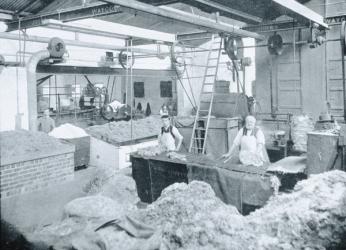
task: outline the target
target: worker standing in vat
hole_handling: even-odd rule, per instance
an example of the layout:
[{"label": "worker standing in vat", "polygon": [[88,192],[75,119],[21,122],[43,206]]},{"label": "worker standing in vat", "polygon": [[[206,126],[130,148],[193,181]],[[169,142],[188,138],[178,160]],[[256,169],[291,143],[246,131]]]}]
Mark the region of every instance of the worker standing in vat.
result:
[{"label": "worker standing in vat", "polygon": [[[265,138],[263,132],[256,125],[256,121],[255,117],[251,116],[247,116],[245,120],[245,126],[241,129],[239,131],[231,147],[228,152],[221,157],[226,158],[225,162],[229,161],[231,158],[236,159],[233,155],[234,151],[239,147],[239,160],[242,164],[247,165],[261,166],[269,162],[269,158],[266,151],[265,144]],[[238,162],[236,160],[231,162]]]},{"label": "worker standing in vat", "polygon": [[38,119],[38,131],[41,131],[47,133],[51,132],[55,127],[55,122],[49,115],[49,109],[46,109],[44,112],[44,116]]},{"label": "worker standing in vat", "polygon": [[[161,113],[161,118],[163,126],[161,128],[160,135],[159,133],[158,139],[159,145],[162,149],[162,150],[167,152],[172,151],[179,151],[183,141],[183,137],[175,126],[171,125],[170,117],[169,117],[168,113]],[[177,146],[176,144],[177,141]]]}]

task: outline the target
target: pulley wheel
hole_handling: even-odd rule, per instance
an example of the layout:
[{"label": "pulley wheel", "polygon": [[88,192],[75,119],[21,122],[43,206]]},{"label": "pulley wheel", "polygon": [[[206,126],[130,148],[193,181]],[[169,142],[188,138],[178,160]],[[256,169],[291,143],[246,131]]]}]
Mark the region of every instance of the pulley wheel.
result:
[{"label": "pulley wheel", "polygon": [[118,58],[119,60],[120,65],[125,69],[131,68],[134,64],[135,59],[134,54],[135,53],[128,52],[124,50],[122,50],[119,54]]},{"label": "pulley wheel", "polygon": [[57,37],[52,37],[54,38],[51,38],[48,44],[48,46],[47,48],[49,52],[51,57],[58,58],[62,58],[66,50],[65,44],[63,40]]},{"label": "pulley wheel", "polygon": [[273,34],[275,35],[270,36],[268,40],[267,47],[268,45],[268,50],[271,55],[281,55],[283,50],[283,41],[282,37],[278,34]]},{"label": "pulley wheel", "polygon": [[224,42],[224,48],[228,56],[231,60],[237,60],[243,58],[243,43],[241,38],[225,37]]}]

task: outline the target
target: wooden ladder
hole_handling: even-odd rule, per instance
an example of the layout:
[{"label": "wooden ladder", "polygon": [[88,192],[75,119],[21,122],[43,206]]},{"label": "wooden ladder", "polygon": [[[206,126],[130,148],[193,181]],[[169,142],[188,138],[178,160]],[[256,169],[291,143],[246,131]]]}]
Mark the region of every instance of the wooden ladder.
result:
[{"label": "wooden ladder", "polygon": [[[207,140],[209,124],[211,115],[215,89],[215,83],[217,75],[219,64],[222,47],[222,38],[213,36],[209,51],[208,53],[207,62],[204,75],[203,82],[200,94],[199,103],[196,114],[189,147],[189,152],[205,154],[206,146],[206,140]],[[207,104],[201,109],[202,103]],[[206,124],[204,123],[206,118]]]}]

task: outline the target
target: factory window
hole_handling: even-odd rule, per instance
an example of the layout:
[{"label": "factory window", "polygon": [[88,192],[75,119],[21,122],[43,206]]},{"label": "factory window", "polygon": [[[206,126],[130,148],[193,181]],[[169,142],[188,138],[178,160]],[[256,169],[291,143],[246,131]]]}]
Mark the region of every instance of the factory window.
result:
[{"label": "factory window", "polygon": [[172,81],[160,81],[160,89],[161,97],[172,97]]},{"label": "factory window", "polygon": [[143,98],[144,96],[144,82],[134,82],[134,97],[139,98]]}]

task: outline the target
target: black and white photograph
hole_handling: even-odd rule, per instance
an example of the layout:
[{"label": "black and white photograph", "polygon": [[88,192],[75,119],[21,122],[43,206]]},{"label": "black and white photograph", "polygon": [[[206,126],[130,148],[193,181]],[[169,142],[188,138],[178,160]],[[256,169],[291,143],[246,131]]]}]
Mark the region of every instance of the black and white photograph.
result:
[{"label": "black and white photograph", "polygon": [[346,0],[0,0],[0,249],[5,250],[346,250]]}]

